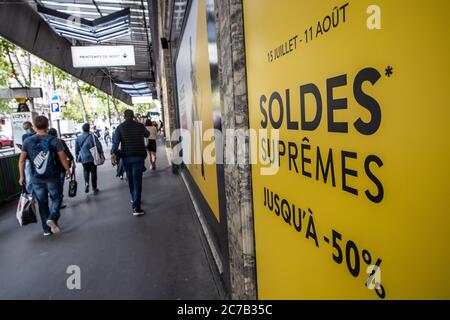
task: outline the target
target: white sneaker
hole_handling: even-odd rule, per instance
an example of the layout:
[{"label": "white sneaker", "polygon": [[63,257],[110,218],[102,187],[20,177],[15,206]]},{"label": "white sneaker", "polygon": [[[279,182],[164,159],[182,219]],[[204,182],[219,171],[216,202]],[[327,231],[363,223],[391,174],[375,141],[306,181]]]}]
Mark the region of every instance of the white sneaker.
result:
[{"label": "white sneaker", "polygon": [[45,236],[49,236],[53,234],[50,232],[44,232],[43,235]]},{"label": "white sneaker", "polygon": [[133,216],[141,216],[145,214],[145,211],[141,209],[133,209]]},{"label": "white sneaker", "polygon": [[54,233],[59,233],[60,231],[60,229],[56,223],[52,220],[47,220],[46,224],[51,228],[51,232]]}]

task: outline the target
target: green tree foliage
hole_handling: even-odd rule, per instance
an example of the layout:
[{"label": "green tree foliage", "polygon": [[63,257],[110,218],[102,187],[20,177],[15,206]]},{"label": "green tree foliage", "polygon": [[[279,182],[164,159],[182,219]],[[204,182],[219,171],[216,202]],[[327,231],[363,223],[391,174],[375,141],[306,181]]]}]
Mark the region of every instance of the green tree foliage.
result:
[{"label": "green tree foliage", "polygon": [[133,109],[135,113],[143,116],[146,116],[149,111],[153,109],[156,109],[156,105],[153,101],[149,103],[136,104],[130,109]]},{"label": "green tree foliage", "polygon": [[0,52],[6,63],[2,66],[3,70],[7,73],[9,78],[14,78],[21,87],[25,87],[23,79],[20,79],[18,72],[15,67],[13,59],[14,59],[16,50],[17,50],[16,46],[5,39],[4,38],[0,38]]},{"label": "green tree foliage", "polygon": [[[4,38],[0,38],[0,87],[10,87],[11,82],[14,86],[25,87],[32,87],[33,77],[35,68],[32,64],[32,59],[31,54],[13,44]],[[12,110],[10,107],[11,105],[11,100],[0,101],[0,110],[9,114]],[[31,99],[32,109],[34,105]]]},{"label": "green tree foliage", "polygon": [[[9,85],[8,81],[9,75],[8,69],[9,69],[8,63],[4,55],[0,53],[0,88],[7,88]],[[10,100],[6,100],[0,99],[0,113],[10,113],[11,111],[10,104]]]}]

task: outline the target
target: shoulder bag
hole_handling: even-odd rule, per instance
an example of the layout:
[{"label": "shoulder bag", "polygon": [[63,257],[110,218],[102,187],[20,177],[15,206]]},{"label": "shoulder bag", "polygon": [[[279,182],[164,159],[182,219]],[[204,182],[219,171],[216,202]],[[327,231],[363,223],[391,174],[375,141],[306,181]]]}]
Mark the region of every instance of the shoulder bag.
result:
[{"label": "shoulder bag", "polygon": [[77,184],[75,172],[75,168],[74,166],[72,173],[69,183],[68,194],[69,197],[75,197],[77,193]]},{"label": "shoulder bag", "polygon": [[94,164],[97,166],[103,165],[105,161],[105,159],[103,155],[99,153],[95,136],[93,135],[95,134],[91,134],[92,138],[94,142],[94,146],[93,147],[89,149],[91,154],[92,155],[94,160]]}]

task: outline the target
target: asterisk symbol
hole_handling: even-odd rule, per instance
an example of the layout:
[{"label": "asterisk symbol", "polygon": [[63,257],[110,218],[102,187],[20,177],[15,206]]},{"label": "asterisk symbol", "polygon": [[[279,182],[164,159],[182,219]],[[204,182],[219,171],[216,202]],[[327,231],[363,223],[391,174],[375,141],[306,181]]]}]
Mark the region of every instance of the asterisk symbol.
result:
[{"label": "asterisk symbol", "polygon": [[385,74],[388,78],[389,77],[393,74],[393,68],[390,66],[388,66],[385,70]]}]

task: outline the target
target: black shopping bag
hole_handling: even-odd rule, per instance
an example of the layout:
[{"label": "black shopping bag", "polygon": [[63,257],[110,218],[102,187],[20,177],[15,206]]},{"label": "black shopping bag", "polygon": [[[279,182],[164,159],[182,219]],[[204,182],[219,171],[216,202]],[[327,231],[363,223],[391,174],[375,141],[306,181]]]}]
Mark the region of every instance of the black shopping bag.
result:
[{"label": "black shopping bag", "polygon": [[27,194],[25,190],[23,190],[21,195],[19,201],[16,212],[16,216],[18,220],[20,225],[23,226],[32,223],[37,223],[37,219],[35,211],[34,201],[32,195],[28,194]]},{"label": "black shopping bag", "polygon": [[71,197],[75,197],[77,193],[77,183],[75,175],[75,168],[73,168],[73,171],[70,179],[68,191],[68,196]]}]

